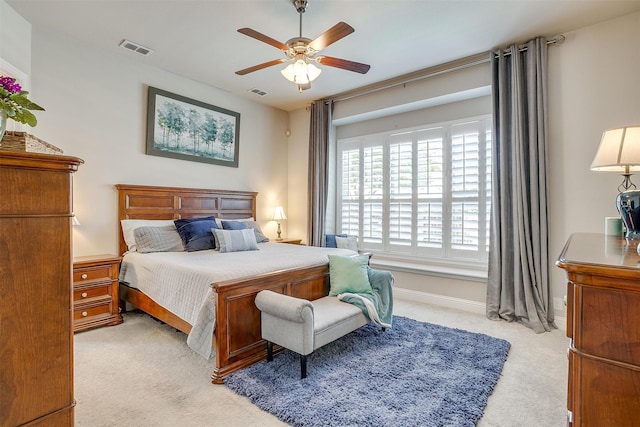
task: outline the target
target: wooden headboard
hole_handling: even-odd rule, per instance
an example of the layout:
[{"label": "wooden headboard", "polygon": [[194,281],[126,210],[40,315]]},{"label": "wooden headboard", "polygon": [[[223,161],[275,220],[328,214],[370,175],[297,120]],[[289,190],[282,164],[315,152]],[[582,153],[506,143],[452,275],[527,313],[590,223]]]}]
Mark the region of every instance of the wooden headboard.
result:
[{"label": "wooden headboard", "polygon": [[146,186],[117,184],[118,196],[119,253],[124,254],[127,249],[121,229],[120,220],[125,219],[175,219],[208,216],[231,219],[238,218],[256,217],[256,202],[257,192],[187,188]]}]

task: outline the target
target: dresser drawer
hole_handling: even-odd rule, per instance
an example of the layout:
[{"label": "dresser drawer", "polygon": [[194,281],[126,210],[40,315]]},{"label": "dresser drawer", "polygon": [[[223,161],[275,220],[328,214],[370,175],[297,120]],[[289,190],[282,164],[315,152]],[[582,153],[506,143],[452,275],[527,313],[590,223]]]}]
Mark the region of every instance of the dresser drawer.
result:
[{"label": "dresser drawer", "polygon": [[78,283],[86,281],[112,281],[112,269],[111,265],[105,265],[101,266],[87,268],[75,268],[73,275],[73,282]]},{"label": "dresser drawer", "polygon": [[95,318],[104,317],[108,317],[112,315],[112,300],[106,300],[105,301],[97,304],[93,304],[88,306],[78,306],[74,307],[74,322],[82,322],[95,320]]},{"label": "dresser drawer", "polygon": [[87,287],[74,288],[73,296],[74,304],[80,303],[85,300],[89,300],[94,298],[105,297],[110,297],[112,288],[111,282],[100,285]]}]

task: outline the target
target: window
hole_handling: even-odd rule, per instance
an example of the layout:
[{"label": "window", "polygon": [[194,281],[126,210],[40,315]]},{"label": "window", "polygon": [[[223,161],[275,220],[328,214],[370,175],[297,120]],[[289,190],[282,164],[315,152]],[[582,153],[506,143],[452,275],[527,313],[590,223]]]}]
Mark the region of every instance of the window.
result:
[{"label": "window", "polygon": [[491,187],[491,116],[482,117],[403,130],[348,138],[338,140],[337,225],[339,232],[358,236],[362,248],[384,255],[417,261],[427,259],[459,264],[474,262],[486,264],[488,248]]}]

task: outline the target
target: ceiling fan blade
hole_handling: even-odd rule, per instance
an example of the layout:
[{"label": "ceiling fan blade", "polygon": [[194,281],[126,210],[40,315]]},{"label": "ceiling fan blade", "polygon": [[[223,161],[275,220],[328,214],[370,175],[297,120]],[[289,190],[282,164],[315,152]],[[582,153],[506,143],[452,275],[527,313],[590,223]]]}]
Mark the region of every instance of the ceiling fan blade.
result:
[{"label": "ceiling fan blade", "polygon": [[241,70],[234,72],[239,75],[243,75],[259,70],[276,65],[280,64],[288,60],[289,59],[283,58],[282,59],[278,59],[270,61],[257,65]]},{"label": "ceiling fan blade", "polygon": [[370,65],[366,64],[338,58],[334,57],[326,56],[321,56],[316,59],[320,64],[324,65],[343,69],[363,74],[365,74],[369,71]]},{"label": "ceiling fan blade", "polygon": [[319,51],[339,40],[354,32],[354,28],[344,22],[340,22],[325,32],[309,43],[309,47],[310,47],[316,51]]},{"label": "ceiling fan blade", "polygon": [[276,40],[270,37],[265,35],[250,28],[242,28],[237,30],[240,33],[248,36],[268,44],[273,46],[281,50],[286,51],[290,48],[283,43]]}]

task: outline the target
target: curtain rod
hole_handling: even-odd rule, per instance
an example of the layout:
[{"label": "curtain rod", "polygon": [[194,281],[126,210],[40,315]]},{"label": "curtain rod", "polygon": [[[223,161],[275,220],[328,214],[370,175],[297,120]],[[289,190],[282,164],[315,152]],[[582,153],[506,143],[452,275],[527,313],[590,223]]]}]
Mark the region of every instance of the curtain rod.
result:
[{"label": "curtain rod", "polygon": [[489,61],[489,57],[488,53],[482,53],[468,57],[435,66],[376,83],[356,89],[348,91],[329,97],[322,99],[326,101],[340,102],[379,91],[388,89],[450,72],[481,64]]},{"label": "curtain rod", "polygon": [[[551,45],[559,45],[563,43],[565,41],[566,37],[563,35],[559,35],[552,38],[548,39],[547,39],[546,43],[548,46]],[[526,44],[521,44],[519,45],[518,46],[518,52],[522,52],[527,50],[528,49]],[[503,49],[502,52],[505,56],[508,56],[512,54],[512,52],[510,48],[508,49]]]},{"label": "curtain rod", "polygon": [[[418,81],[428,78],[482,64],[490,61],[490,52],[484,52],[435,66],[366,86],[356,89],[340,93],[330,97],[320,99],[326,102],[330,101],[337,102],[343,101],[399,86]],[[559,35],[547,40],[547,45],[557,45],[562,44],[565,40],[565,35]],[[522,44],[518,46],[519,51],[523,51],[527,50],[526,44]],[[505,50],[504,55],[511,55],[511,50]]]}]

